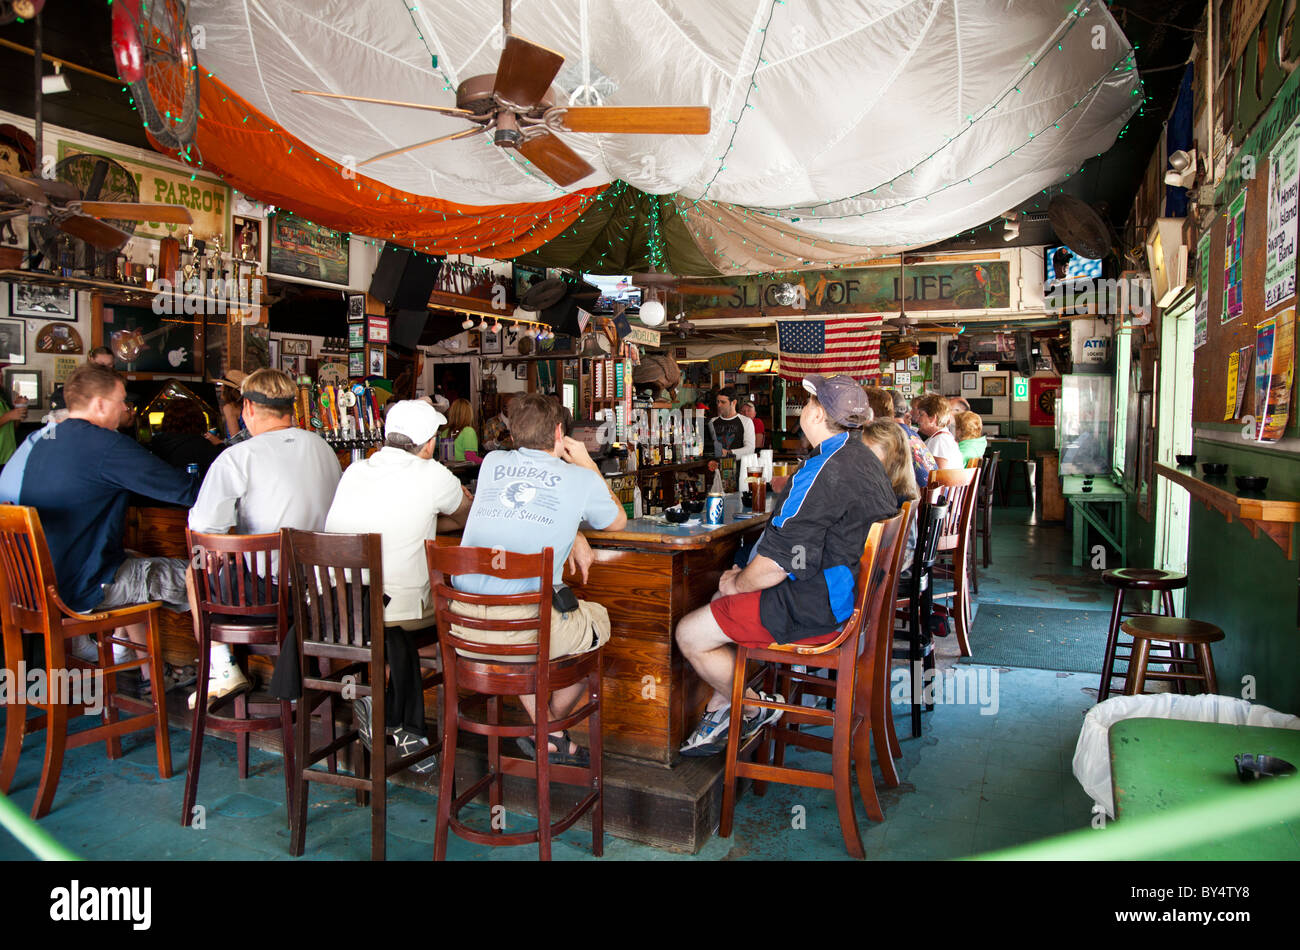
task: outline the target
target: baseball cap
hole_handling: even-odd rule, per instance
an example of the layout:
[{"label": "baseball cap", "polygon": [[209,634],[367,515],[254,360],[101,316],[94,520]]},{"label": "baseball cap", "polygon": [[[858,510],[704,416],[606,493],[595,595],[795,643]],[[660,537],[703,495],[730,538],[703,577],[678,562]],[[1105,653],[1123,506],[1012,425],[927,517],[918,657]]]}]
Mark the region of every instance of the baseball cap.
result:
[{"label": "baseball cap", "polygon": [[802,384],[805,390],[815,395],[832,420],[844,427],[857,428],[871,420],[872,415],[866,393],[860,385],[847,375],[837,375],[829,377],[813,374],[804,377]]},{"label": "baseball cap", "polygon": [[387,411],[385,422],[386,432],[400,434],[410,438],[415,445],[422,445],[437,434],[447,421],[443,415],[423,400],[402,400],[394,403]]}]

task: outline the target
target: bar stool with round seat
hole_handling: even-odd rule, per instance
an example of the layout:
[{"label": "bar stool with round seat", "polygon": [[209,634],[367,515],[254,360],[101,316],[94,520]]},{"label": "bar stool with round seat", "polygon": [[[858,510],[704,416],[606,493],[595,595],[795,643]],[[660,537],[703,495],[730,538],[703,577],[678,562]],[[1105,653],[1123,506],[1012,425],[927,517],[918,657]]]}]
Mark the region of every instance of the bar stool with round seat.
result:
[{"label": "bar stool with round seat", "polygon": [[[1150,615],[1143,611],[1124,611],[1126,593],[1139,591],[1160,592],[1161,615],[1173,617],[1175,613],[1172,591],[1187,588],[1187,577],[1184,573],[1152,568],[1121,568],[1105,571],[1102,576],[1102,582],[1116,590],[1112,611],[1098,694],[1098,702],[1106,700],[1110,694],[1115,662],[1120,659],[1132,660],[1132,645],[1119,643],[1122,622],[1125,617]],[[1159,678],[1154,673],[1145,678]],[[1118,652],[1121,647],[1125,649],[1124,653]]]},{"label": "bar stool with round seat", "polygon": [[[1129,663],[1125,689],[1125,695],[1140,695],[1148,676],[1146,669],[1152,641],[1193,648],[1189,658],[1174,657],[1160,660],[1171,664],[1171,670],[1158,677],[1185,682],[1199,679],[1206,693],[1217,693],[1217,681],[1209,644],[1224,639],[1224,633],[1218,626],[1202,621],[1173,617],[1143,615],[1133,617],[1123,622],[1122,629],[1134,639],[1133,656]],[[1190,673],[1173,672],[1172,665],[1192,665],[1195,671]]]}]

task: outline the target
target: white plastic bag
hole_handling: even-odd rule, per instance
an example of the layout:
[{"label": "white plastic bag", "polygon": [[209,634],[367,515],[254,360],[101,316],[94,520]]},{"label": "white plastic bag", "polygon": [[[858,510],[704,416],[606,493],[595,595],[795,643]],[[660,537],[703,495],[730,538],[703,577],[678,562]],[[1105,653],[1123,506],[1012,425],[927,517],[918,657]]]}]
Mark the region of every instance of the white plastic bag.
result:
[{"label": "white plastic bag", "polygon": [[1188,695],[1165,693],[1152,695],[1116,696],[1096,705],[1087,713],[1081,730],[1072,764],[1073,773],[1085,791],[1113,819],[1114,810],[1108,740],[1108,731],[1113,724],[1129,718],[1154,718],[1280,728],[1300,729],[1300,718],[1240,699],[1212,694]]}]

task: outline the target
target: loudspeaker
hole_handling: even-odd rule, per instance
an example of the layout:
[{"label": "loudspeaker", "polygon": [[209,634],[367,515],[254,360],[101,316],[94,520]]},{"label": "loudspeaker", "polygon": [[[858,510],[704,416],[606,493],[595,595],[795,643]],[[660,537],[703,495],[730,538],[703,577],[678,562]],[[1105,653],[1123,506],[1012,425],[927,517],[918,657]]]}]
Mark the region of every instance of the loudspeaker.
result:
[{"label": "loudspeaker", "polygon": [[399,310],[391,322],[389,338],[391,345],[410,350],[416,349],[422,336],[430,314],[426,308],[418,310]]},{"label": "loudspeaker", "polygon": [[1032,352],[1032,338],[1030,332],[1022,331],[1016,334],[1015,345],[1016,368],[1021,375],[1027,378],[1032,376],[1034,372],[1034,362]]},{"label": "loudspeaker", "polygon": [[938,356],[938,342],[930,339],[929,341],[920,341],[918,345],[918,355],[923,356]]},{"label": "loudspeaker", "polygon": [[413,310],[426,307],[441,266],[441,259],[417,253],[408,248],[386,244],[381,253],[373,275],[369,293],[387,308],[398,310]]}]

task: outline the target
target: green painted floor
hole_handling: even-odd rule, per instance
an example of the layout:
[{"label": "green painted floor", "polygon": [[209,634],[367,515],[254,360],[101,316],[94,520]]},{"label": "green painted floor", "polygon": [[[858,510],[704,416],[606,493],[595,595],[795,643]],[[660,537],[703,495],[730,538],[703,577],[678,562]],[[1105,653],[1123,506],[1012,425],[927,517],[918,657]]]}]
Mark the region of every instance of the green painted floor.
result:
[{"label": "green painted floor", "polygon": [[[869,860],[948,859],[1018,844],[1089,824],[1091,803],[1071,775],[1070,764],[1083,715],[1093,702],[1094,676],[1040,670],[961,665],[961,676],[980,678],[985,703],[941,704],[925,716],[922,738],[910,738],[906,705],[894,706],[903,752],[898,768],[904,784],[893,790],[878,784],[885,822],[870,823],[858,802],[858,818]],[[69,751],[53,811],[39,824],[74,852],[90,859],[258,860],[289,858],[280,758],[254,749],[249,780],[238,780],[233,745],[216,737],[206,739],[200,798],[206,812],[205,829],[185,829],[178,823],[189,735],[173,728],[171,750],[179,772],[167,782],[158,780],[152,741],[140,733],[124,738],[125,757],[110,763],[99,745]],[[739,801],[731,839],[711,838],[697,856],[676,854],[606,836],[606,860],[846,859],[831,793],[773,785],[763,799],[748,794]],[[996,510],[992,567],[980,574],[984,602],[1106,610],[1105,594],[1093,572],[1070,567],[1069,534],[1060,526],[1025,527],[1025,510]],[[308,819],[306,859],[366,859],[369,855],[369,810],[354,806],[350,792],[314,787]],[[435,796],[390,784],[388,859],[428,860],[432,854]],[[43,747],[39,736],[28,738],[10,798],[26,811],[34,801]],[[471,845],[452,837],[448,854],[454,859],[535,860],[536,847],[490,848]],[[555,859],[591,860],[589,834],[573,829],[555,841]],[[0,859],[21,860],[29,856],[16,840],[0,829]],[[940,641],[940,669],[953,668],[957,649],[952,637]],[[818,765],[824,758],[802,750],[787,757],[790,764]],[[508,816],[507,827],[523,826],[527,819]]]}]

